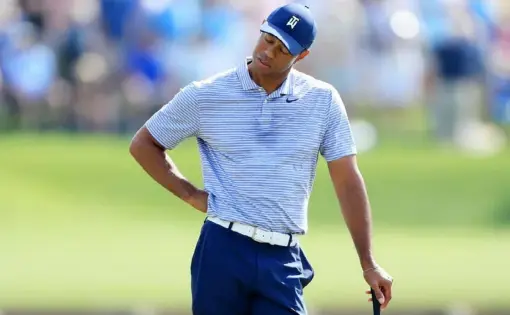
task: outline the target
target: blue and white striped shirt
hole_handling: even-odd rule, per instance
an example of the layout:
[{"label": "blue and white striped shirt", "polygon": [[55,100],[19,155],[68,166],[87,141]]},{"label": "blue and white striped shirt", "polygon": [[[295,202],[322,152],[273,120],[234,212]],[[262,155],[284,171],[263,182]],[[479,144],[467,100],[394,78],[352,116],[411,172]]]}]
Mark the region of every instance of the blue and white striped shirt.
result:
[{"label": "blue and white striped shirt", "polygon": [[327,162],[357,153],[345,107],[337,90],[329,84],[293,69],[281,87],[269,95],[251,79],[247,66],[248,58],[239,66],[209,78],[188,84],[146,122],[146,126],[155,139],[167,149],[173,149],[186,138],[193,137],[197,139],[202,162],[204,189],[209,193],[208,214],[225,220],[246,223],[277,232],[305,234],[308,228],[308,203],[315,177],[319,153]]}]

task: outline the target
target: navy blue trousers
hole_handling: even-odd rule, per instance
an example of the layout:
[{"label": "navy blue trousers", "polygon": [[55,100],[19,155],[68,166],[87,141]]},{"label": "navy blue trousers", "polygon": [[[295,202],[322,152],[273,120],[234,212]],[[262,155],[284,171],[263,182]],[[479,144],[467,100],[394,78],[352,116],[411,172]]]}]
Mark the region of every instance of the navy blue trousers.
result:
[{"label": "navy blue trousers", "polygon": [[313,280],[314,272],[299,245],[286,247],[278,246],[257,242],[246,236],[237,233],[207,220],[202,227],[201,232],[191,262],[192,311],[194,315],[254,315],[307,314],[306,308],[303,296],[303,289]]}]

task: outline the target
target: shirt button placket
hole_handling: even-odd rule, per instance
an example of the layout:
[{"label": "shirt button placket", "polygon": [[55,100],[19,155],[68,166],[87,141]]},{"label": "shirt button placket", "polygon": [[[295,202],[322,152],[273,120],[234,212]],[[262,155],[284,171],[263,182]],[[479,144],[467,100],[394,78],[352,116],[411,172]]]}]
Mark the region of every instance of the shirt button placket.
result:
[{"label": "shirt button placket", "polygon": [[261,121],[264,125],[268,125],[271,121],[271,111],[268,105],[268,98],[265,98],[262,105],[262,114]]}]

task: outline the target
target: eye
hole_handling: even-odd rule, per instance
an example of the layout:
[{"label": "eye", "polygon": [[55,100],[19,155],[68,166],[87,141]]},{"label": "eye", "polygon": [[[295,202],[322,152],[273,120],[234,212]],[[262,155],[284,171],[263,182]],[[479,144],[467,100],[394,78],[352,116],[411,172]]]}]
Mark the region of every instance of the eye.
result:
[{"label": "eye", "polygon": [[284,48],[281,48],[281,52],[286,55],[287,55],[291,54]]}]

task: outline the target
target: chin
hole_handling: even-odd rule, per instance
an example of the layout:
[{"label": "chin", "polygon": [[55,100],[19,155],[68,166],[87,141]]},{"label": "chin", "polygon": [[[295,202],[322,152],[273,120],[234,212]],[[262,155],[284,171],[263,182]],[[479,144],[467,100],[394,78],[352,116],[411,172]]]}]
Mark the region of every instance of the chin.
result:
[{"label": "chin", "polygon": [[263,66],[258,66],[257,69],[259,73],[266,74],[272,74],[273,72],[274,71],[270,68],[262,67]]}]

